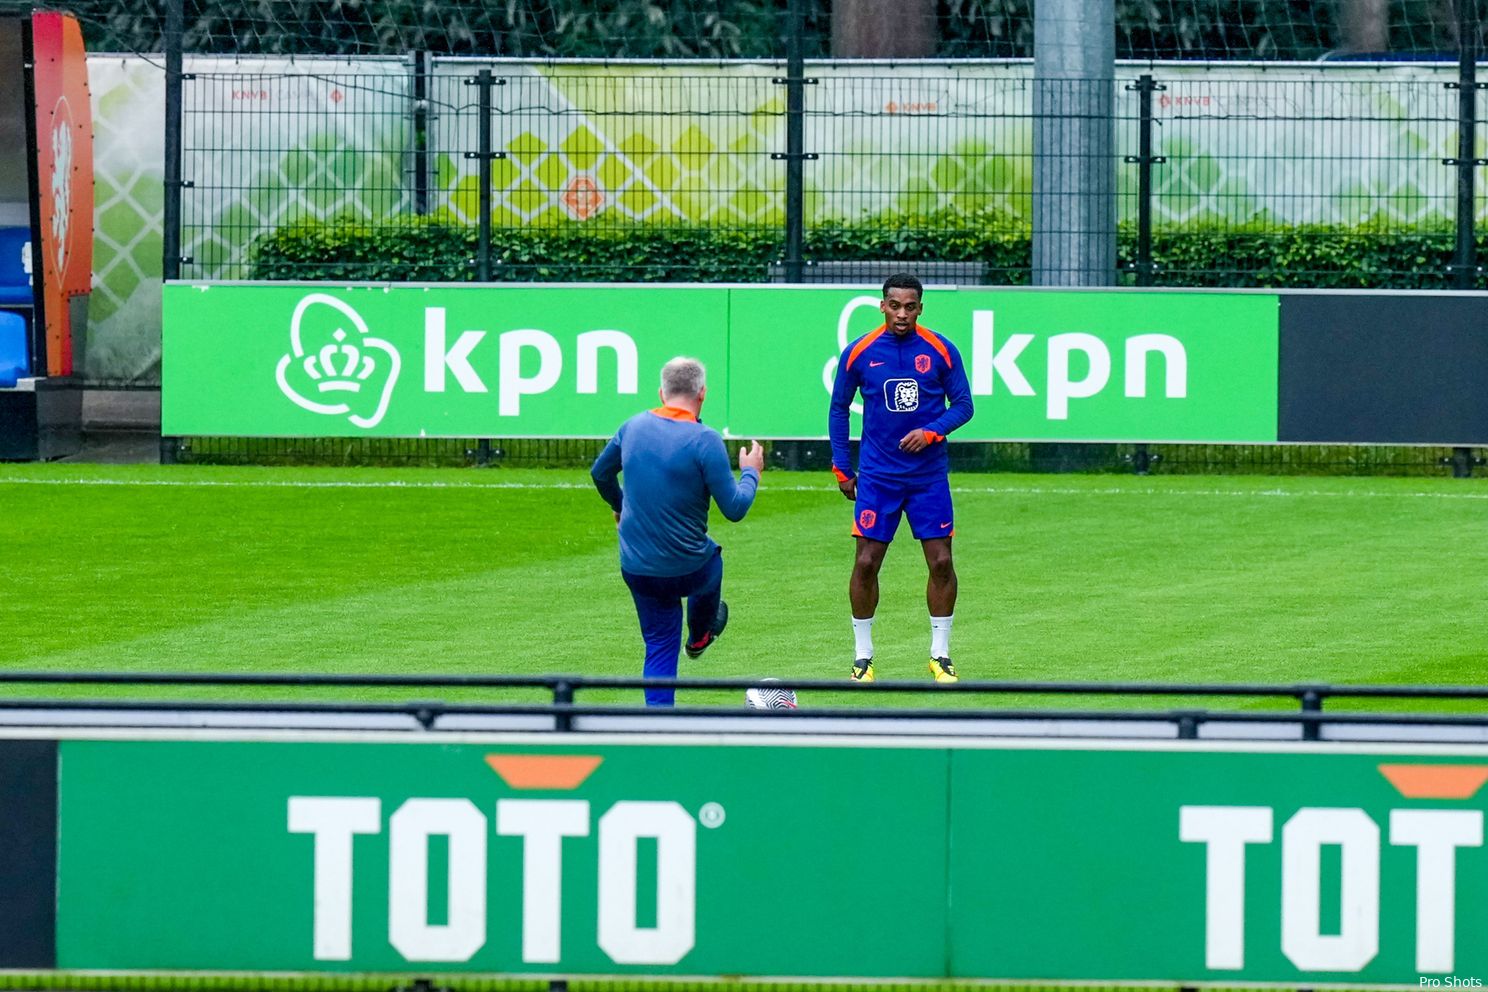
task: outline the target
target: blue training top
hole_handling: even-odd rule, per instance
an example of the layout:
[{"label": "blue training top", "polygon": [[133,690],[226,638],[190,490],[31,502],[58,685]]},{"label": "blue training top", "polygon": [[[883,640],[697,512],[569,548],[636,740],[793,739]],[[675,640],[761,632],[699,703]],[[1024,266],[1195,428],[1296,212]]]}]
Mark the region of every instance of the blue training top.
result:
[{"label": "blue training top", "polygon": [[[859,473],[896,481],[922,482],[949,472],[945,437],[971,419],[974,403],[959,351],[949,340],[917,324],[913,332],[900,337],[883,326],[850,344],[839,359],[829,411],[829,429],[833,470],[840,483]],[[863,425],[857,473],[852,469],[849,444],[849,407],[860,390],[863,398]],[[900,440],[914,429],[924,430],[931,445],[917,454],[899,450]]]},{"label": "blue training top", "polygon": [[[756,469],[745,468],[736,484],[725,447],[718,433],[698,422],[691,412],[676,407],[667,406],[637,414],[625,422],[596,459],[590,473],[600,494],[620,516],[619,531],[621,569],[636,575],[669,577],[689,574],[705,564],[718,545],[707,535],[709,496],[729,521],[741,521],[753,503],[759,479]],[[616,476],[623,472],[623,492]]]}]

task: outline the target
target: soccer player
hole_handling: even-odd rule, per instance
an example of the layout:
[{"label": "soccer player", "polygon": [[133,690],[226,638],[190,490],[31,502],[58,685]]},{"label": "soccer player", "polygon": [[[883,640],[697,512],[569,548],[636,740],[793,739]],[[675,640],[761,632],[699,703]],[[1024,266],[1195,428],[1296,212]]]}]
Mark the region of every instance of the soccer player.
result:
[{"label": "soccer player", "polygon": [[[879,598],[878,572],[903,514],[907,516],[912,535],[921,542],[928,569],[927,598],[931,624],[930,673],[939,684],[958,681],[948,646],[958,586],[952,558],[953,512],[948,482],[947,435],[967,422],[973,414],[971,392],[959,352],[949,340],[918,324],[924,287],[913,275],[898,273],[885,280],[880,307],[886,324],[851,343],[839,358],[829,413],[833,470],[843,495],[854,503],[855,558],[849,588],[855,644],[852,681],[874,681],[872,627]],[[858,471],[852,469],[849,441],[849,410],[859,393],[864,403]]]},{"label": "soccer player", "polygon": [[[687,657],[698,658],[724,630],[729,609],[721,597],[722,564],[720,547],[707,533],[710,496],[729,521],[741,521],[753,503],[764,462],[763,447],[756,441],[739,451],[740,479],[735,481],[721,436],[698,420],[706,395],[705,369],[697,360],[680,356],[669,361],[661,371],[661,407],[637,414],[623,423],[592,465],[591,476],[601,496],[613,509],[619,532],[621,574],[635,602],[645,647],[644,675],[648,678],[676,678],[685,598],[687,606]],[[644,693],[647,706],[672,706],[675,690],[647,688]],[[623,472],[624,489],[616,479]]]}]

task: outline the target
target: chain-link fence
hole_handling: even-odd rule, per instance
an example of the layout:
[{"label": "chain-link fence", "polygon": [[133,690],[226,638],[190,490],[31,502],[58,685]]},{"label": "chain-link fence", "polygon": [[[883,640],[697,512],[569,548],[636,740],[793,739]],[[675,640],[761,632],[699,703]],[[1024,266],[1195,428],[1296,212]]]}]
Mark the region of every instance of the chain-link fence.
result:
[{"label": "chain-link fence", "polygon": [[[798,187],[794,192],[786,139],[791,122],[779,65],[610,64],[396,60],[356,63],[194,60],[183,89],[182,272],[188,278],[632,281],[766,281],[783,277],[771,265],[859,262],[864,282],[878,279],[885,264],[969,263],[972,283],[1025,284],[1033,280],[1035,85],[1028,64],[807,66]],[[1454,248],[1458,174],[1449,159],[1460,128],[1454,69],[1402,67],[1388,73],[1329,68],[1200,70],[1175,65],[1129,75],[1114,97],[1113,218],[1117,268],[1092,281],[1191,286],[1448,288]],[[789,255],[792,224],[803,231],[797,259]],[[1065,198],[1109,196],[1101,191],[1069,189]],[[1080,81],[1040,86],[1079,90]]]},{"label": "chain-link fence", "polygon": [[[1469,450],[1435,446],[1101,444],[1040,442],[955,443],[948,449],[953,472],[997,472],[1154,474],[1355,475],[1441,476],[1471,474],[1478,464]],[[191,464],[476,467],[577,468],[591,465],[605,441],[590,439],[253,438],[231,437],[165,438],[164,460]],[[767,442],[767,463],[771,468],[816,473],[830,486],[830,450],[826,442]]]}]

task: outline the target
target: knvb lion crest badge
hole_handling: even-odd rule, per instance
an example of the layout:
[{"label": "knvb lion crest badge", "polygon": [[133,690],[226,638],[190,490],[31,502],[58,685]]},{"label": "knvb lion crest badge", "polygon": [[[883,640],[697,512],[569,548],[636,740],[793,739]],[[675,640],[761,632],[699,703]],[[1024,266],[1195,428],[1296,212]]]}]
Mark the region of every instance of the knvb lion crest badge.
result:
[{"label": "knvb lion crest badge", "polygon": [[885,380],[884,389],[886,407],[892,412],[911,412],[918,409],[920,397],[918,380],[905,378]]}]

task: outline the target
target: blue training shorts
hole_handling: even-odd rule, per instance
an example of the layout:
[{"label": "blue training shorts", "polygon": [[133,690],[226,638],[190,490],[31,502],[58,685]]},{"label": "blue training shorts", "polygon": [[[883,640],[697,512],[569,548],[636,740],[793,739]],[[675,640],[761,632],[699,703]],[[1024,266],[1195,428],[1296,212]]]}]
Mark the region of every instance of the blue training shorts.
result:
[{"label": "blue training shorts", "polygon": [[943,475],[921,482],[900,482],[875,480],[865,476],[858,476],[852,534],[886,543],[891,542],[899,524],[901,513],[907,516],[914,539],[922,540],[951,537],[954,533],[954,520],[948,478]]}]

